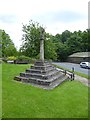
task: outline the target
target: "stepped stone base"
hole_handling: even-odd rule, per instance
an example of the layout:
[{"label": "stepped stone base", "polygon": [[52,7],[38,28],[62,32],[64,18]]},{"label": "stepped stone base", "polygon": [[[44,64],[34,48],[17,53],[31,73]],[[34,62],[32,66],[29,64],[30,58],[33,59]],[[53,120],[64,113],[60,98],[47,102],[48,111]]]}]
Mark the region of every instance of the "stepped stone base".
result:
[{"label": "stepped stone base", "polygon": [[33,67],[32,65],[30,69],[26,69],[26,70],[25,72],[21,72],[20,75],[21,76],[16,76],[14,79],[14,80],[26,83],[30,83],[31,85],[39,87],[45,89],[52,89],[59,85],[63,82],[69,79],[69,77],[63,73],[58,69],[56,68],[46,61],[45,62],[41,61],[36,61]]}]

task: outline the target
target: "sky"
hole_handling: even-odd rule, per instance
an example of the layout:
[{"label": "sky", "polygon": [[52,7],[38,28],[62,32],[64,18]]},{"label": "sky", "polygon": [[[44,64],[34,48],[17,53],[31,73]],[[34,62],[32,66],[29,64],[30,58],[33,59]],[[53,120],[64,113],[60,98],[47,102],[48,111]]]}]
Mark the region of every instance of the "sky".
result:
[{"label": "sky", "polygon": [[58,33],[60,34],[66,30],[72,31],[71,32],[80,30],[83,31],[87,29],[88,27],[88,0],[0,0],[0,29],[2,29],[6,31],[10,36],[10,37],[14,43],[17,48],[18,49],[19,49],[22,43],[22,34],[23,36],[22,27],[23,25],[21,24],[28,24],[30,20],[36,21],[37,22],[41,25],[45,27],[45,31],[53,35],[57,34]]}]

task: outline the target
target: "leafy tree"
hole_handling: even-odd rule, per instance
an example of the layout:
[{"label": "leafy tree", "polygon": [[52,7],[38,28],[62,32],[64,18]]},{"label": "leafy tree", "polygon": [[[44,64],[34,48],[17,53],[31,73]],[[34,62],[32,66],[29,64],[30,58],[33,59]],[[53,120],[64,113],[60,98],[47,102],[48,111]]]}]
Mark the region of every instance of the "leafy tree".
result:
[{"label": "leafy tree", "polygon": [[[90,38],[90,31],[88,28],[87,30],[82,32],[82,31],[78,30],[80,31],[74,31],[73,33],[67,30],[66,30],[61,34],[57,34],[54,36],[50,34],[45,32],[45,44],[44,42],[45,46],[45,59],[49,59],[56,60],[56,59],[61,61],[65,61],[67,59],[68,55],[72,54],[76,52],[79,52],[90,51],[90,44],[87,43],[89,43],[89,39],[87,38]],[[30,22],[29,20],[29,25],[23,25],[23,31],[24,33],[22,38],[23,42],[22,47],[20,49],[20,54],[28,56],[34,58],[39,58],[40,54],[39,56],[40,50],[40,27],[42,27],[38,24],[40,23],[34,22],[31,20]]]},{"label": "leafy tree", "polygon": [[2,57],[13,56],[15,56],[17,53],[17,51],[14,45],[14,44],[10,38],[10,36],[3,30],[1,30],[0,39],[1,37],[0,42],[2,46]]},{"label": "leafy tree", "polygon": [[2,30],[0,30],[0,57],[2,57],[2,39],[1,34],[2,36]]},{"label": "leafy tree", "polygon": [[81,50],[81,46],[82,38],[74,34],[71,36],[70,35],[70,39],[69,37],[65,44],[66,44],[67,47],[68,45],[68,53],[71,54],[72,54],[76,52],[80,52]]},{"label": "leafy tree", "polygon": [[35,22],[34,23],[31,19],[31,21],[29,21],[29,25],[23,25],[23,31],[24,33],[22,38],[23,42],[22,47],[21,46],[20,50],[24,55],[31,57],[34,57],[38,55],[39,51],[40,43],[40,35],[39,30],[40,32],[40,27],[39,23]]},{"label": "leafy tree", "polygon": [[[24,33],[22,38],[23,42],[22,47],[20,49],[21,53],[25,55],[33,58],[37,58],[39,56],[40,50],[40,27],[42,27],[38,24],[40,23],[34,22],[31,20],[30,22],[29,20],[29,25],[23,25],[23,31]],[[52,39],[52,35],[49,35],[51,34],[45,32],[45,42],[44,40],[45,44],[45,58],[48,59],[56,59],[55,46],[52,42],[51,39]]]},{"label": "leafy tree", "polygon": [[57,44],[57,51],[56,49],[57,55],[57,60],[60,61],[66,61],[67,58],[69,53],[68,52],[68,46],[67,45],[60,42]]},{"label": "leafy tree", "polygon": [[55,43],[62,42],[61,37],[62,39],[62,35],[60,34],[55,34],[57,35],[53,36],[53,42]]},{"label": "leafy tree", "polygon": [[90,33],[90,32],[86,32],[90,30],[87,30],[83,32],[79,30],[80,31],[75,31],[72,33],[69,31],[67,30],[65,31],[61,34],[57,34],[54,36],[53,37],[53,41],[57,47],[57,50],[56,50],[58,57],[57,59],[61,61],[65,61],[68,56],[68,55],[72,54],[76,52],[79,52],[90,51],[89,49],[90,47],[89,41],[88,40],[90,39],[88,39],[90,36],[89,37]]},{"label": "leafy tree", "polygon": [[71,32],[67,30],[66,29],[63,33],[62,31],[61,38],[62,43],[66,42],[69,37],[71,36]]},{"label": "leafy tree", "polygon": [[53,36],[51,35],[49,33],[47,38],[49,38],[45,40],[45,59],[46,59],[50,60],[48,59],[57,60],[57,55],[56,51],[57,47],[56,47],[55,43],[52,42],[53,38],[52,40]]},{"label": "leafy tree", "polygon": [[10,44],[8,48],[7,46],[4,50],[5,51],[4,55],[7,56],[17,56],[17,52],[15,46],[14,48],[14,44]]},{"label": "leafy tree", "polygon": [[87,39],[88,42],[88,51],[90,51],[90,29],[87,29],[88,36],[87,34],[88,38],[87,37],[88,41]]}]

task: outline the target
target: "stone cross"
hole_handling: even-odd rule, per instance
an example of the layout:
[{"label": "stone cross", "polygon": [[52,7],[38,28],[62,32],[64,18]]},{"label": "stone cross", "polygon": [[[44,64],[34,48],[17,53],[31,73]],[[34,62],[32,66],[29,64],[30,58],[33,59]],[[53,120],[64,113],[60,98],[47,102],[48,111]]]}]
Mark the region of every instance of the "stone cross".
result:
[{"label": "stone cross", "polygon": [[41,26],[40,31],[40,60],[43,61],[44,61],[44,33],[45,31]]}]

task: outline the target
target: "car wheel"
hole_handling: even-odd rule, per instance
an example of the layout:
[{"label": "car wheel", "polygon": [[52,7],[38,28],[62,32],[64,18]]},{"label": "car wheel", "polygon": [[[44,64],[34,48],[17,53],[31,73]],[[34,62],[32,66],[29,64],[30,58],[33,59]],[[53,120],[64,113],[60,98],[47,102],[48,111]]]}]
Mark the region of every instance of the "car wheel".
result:
[{"label": "car wheel", "polygon": [[82,65],[79,66],[82,68]]},{"label": "car wheel", "polygon": [[85,67],[88,69],[88,66]]}]

